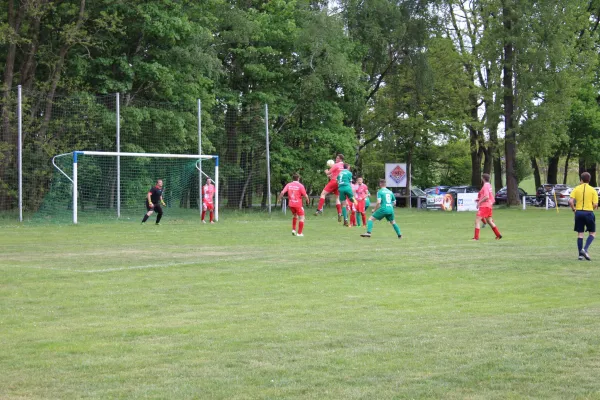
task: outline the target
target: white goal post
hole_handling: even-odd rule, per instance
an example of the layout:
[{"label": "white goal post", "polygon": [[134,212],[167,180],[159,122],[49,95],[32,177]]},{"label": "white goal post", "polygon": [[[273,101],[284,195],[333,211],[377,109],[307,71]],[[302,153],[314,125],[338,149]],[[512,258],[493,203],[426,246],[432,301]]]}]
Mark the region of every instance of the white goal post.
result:
[{"label": "white goal post", "polygon": [[[154,153],[111,152],[97,151],[73,151],[73,152],[56,155],[52,159],[52,163],[56,169],[66,177],[72,184],[72,211],[74,224],[78,224],[78,158],[82,156],[100,156],[108,157],[112,156],[117,157],[117,163],[120,164],[120,157],[127,157],[161,158],[180,159],[189,159],[196,160],[195,168],[199,171],[199,190],[198,197],[199,207],[201,210],[202,204],[202,176],[210,177],[202,171],[201,160],[214,160],[215,164],[214,171],[214,179],[210,178],[214,181],[215,189],[215,220],[218,221],[219,199],[219,156],[213,155],[172,154]],[[68,156],[72,155],[73,162],[72,165],[72,178],[56,164],[55,160],[60,157]],[[117,200],[117,216],[120,216],[120,200]],[[117,198],[120,199],[120,182],[117,183],[118,191]],[[117,180],[120,181],[120,173]]]}]

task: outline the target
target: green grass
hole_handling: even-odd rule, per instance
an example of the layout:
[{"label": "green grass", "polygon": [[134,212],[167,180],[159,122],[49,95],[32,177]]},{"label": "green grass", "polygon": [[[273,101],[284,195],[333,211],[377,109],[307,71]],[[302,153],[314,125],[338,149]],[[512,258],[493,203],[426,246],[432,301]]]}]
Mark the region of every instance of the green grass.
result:
[{"label": "green grass", "polygon": [[591,247],[592,262],[577,262],[571,213],[564,209],[557,211],[501,209],[494,214],[505,239],[496,242],[489,227],[482,231],[482,241],[471,242],[473,213],[396,211],[404,237],[400,242],[388,224],[376,222],[372,239],[359,238],[360,228],[341,228],[329,208],[323,217],[308,216],[304,238],[291,237],[290,216],[225,215],[217,225],[198,225],[196,221],[173,220],[167,213],[161,226],[124,222],[84,225],[20,225],[2,220],[0,277],[0,399],[200,398],[205,399],[523,399],[571,399],[600,398],[600,270],[596,261],[600,242]]}]

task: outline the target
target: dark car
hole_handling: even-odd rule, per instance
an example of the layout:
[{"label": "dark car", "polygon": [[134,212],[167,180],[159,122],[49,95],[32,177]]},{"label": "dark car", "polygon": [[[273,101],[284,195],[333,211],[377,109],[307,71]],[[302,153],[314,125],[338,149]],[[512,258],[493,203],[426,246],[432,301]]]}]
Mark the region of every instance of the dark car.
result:
[{"label": "dark car", "polygon": [[[427,194],[419,188],[412,188],[410,200],[411,200],[411,207],[415,208],[419,207],[425,209],[427,206]],[[406,201],[407,188],[397,188],[397,190],[394,194],[396,201],[396,207],[406,207],[407,202]]]},{"label": "dark car", "polygon": [[457,201],[458,193],[478,193],[480,189],[480,188],[474,186],[470,186],[464,185],[466,186],[454,186],[449,188],[447,192],[447,193],[452,195],[453,199],[453,209],[456,210],[457,206]]},{"label": "dark car", "polygon": [[[502,187],[495,195],[495,203],[498,204],[506,204],[507,200],[507,187]],[[522,199],[523,197],[528,195],[523,189],[519,188],[518,189],[519,195],[519,199]]]},{"label": "dark car", "polygon": [[441,186],[437,186],[424,189],[424,192],[427,194],[425,195],[434,194],[445,194],[448,190],[451,187],[442,185]]}]

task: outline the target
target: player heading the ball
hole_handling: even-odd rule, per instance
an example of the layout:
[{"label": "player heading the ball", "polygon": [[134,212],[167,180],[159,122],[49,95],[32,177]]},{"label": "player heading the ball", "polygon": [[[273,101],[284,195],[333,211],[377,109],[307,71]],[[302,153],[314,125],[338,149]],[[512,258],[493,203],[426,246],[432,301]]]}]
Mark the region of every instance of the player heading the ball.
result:
[{"label": "player heading the ball", "polygon": [[336,194],[336,206],[338,214],[338,222],[341,222],[342,218],[342,209],[341,204],[339,198],[338,185],[337,178],[339,174],[343,169],[344,162],[344,158],[343,154],[337,154],[334,164],[328,169],[324,171],[330,180],[322,191],[320,197],[319,201],[315,215],[319,215],[322,214],[326,196],[331,193]]},{"label": "player heading the ball", "polygon": [[371,237],[372,230],[374,221],[383,219],[385,217],[389,221],[397,235],[398,239],[401,239],[402,235],[399,227],[395,221],[394,211],[395,197],[393,193],[386,187],[386,179],[379,179],[379,185],[380,189],[377,193],[377,203],[375,206],[375,210],[372,216],[368,220],[366,233],[361,234],[362,237]]},{"label": "player heading the ball", "polygon": [[162,197],[163,189],[163,181],[159,179],[156,183],[156,185],[151,188],[147,194],[145,201],[147,211],[142,220],[142,224],[146,222],[151,215],[156,211],[157,212],[156,225],[159,225],[163,214],[162,206],[166,206],[166,205]]},{"label": "player heading the ball", "polygon": [[343,165],[343,170],[338,174],[337,178],[339,197],[339,199],[342,204],[342,209],[344,222],[344,226],[349,226],[347,211],[348,200],[352,203],[356,205],[357,202],[354,196],[352,188],[352,174],[349,169],[349,165],[345,163]]},{"label": "player heading the ball", "polygon": [[[305,218],[305,214],[302,201],[302,198],[305,198],[308,205],[310,200],[303,185],[299,182],[300,178],[300,174],[294,173],[292,177],[293,181],[287,184],[281,192],[277,200],[281,202],[284,195],[287,193],[289,202],[289,207],[292,213],[292,235],[296,236],[303,237],[303,231]],[[297,233],[296,231],[296,225],[299,221]]]}]

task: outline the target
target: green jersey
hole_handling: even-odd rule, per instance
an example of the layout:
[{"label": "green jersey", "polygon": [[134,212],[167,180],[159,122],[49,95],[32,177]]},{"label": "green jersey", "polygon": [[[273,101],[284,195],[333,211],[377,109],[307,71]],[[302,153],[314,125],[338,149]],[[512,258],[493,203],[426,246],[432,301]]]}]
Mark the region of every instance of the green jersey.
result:
[{"label": "green jersey", "polygon": [[345,169],[341,171],[337,177],[338,188],[339,187],[346,186],[350,186],[351,184],[352,178],[352,174],[349,170]]},{"label": "green jersey", "polygon": [[395,204],[395,197],[393,193],[388,189],[386,188],[381,188],[377,193],[377,197],[379,201],[380,198],[380,208],[383,209],[392,210],[393,212],[393,208]]}]

